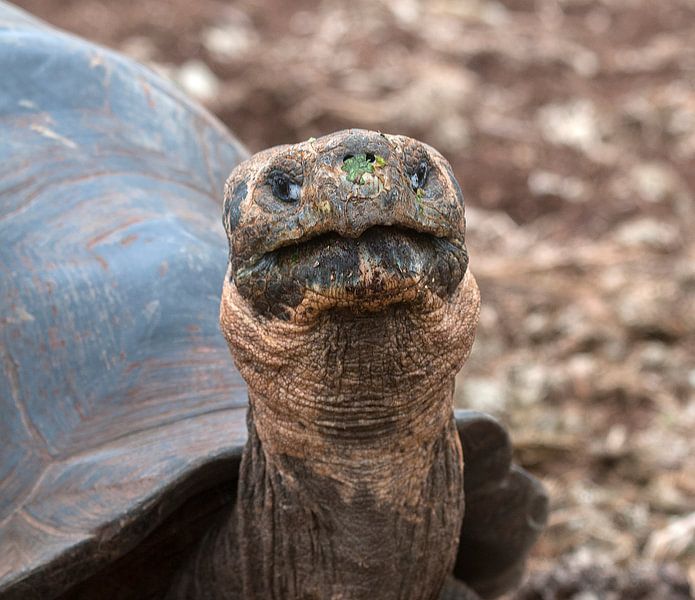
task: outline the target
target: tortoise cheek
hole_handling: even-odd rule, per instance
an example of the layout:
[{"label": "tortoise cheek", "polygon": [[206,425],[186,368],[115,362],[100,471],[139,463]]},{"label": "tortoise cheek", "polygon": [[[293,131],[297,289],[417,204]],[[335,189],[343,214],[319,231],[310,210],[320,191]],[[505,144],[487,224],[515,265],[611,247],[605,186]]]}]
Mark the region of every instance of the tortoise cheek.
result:
[{"label": "tortoise cheek", "polygon": [[225,207],[224,221],[227,226],[230,233],[234,231],[238,226],[240,219],[240,205],[246,196],[247,194],[247,182],[243,180],[235,186],[235,187]]},{"label": "tortoise cheek", "polygon": [[460,206],[464,207],[465,205],[464,197],[462,191],[453,171],[452,167],[447,163],[445,163],[445,167],[451,183],[456,195],[457,200]]}]

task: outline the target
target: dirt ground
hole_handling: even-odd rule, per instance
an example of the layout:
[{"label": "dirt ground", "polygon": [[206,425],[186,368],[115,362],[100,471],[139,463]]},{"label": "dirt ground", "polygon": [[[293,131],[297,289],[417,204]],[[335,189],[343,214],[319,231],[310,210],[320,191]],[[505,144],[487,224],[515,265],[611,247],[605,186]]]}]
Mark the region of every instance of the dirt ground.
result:
[{"label": "dirt ground", "polygon": [[475,350],[458,380],[457,404],[492,412],[510,427],[520,462],[543,479],[552,496],[551,525],[531,557],[532,571],[541,572],[559,560],[601,562],[619,567],[678,562],[695,586],[695,60],[695,2],[691,0],[352,0],[235,2],[172,0],[19,0],[18,4],[52,23],[122,51],[166,74],[215,112],[251,150],[320,135],[339,128],[362,127],[412,135],[435,146],[450,159],[467,199],[471,265],[481,288],[484,306]]}]

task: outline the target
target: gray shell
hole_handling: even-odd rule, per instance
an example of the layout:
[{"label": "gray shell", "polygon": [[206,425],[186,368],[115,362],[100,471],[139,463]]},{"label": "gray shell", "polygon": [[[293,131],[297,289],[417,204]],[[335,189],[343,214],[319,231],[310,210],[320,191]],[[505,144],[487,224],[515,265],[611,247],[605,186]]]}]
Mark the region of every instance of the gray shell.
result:
[{"label": "gray shell", "polygon": [[227,243],[220,220],[224,179],[247,152],[216,120],[148,70],[112,52],[50,28],[7,4],[0,3],[0,441],[0,592],[23,598],[53,596],[127,550],[133,539],[143,536],[168,510],[172,488],[191,486],[202,464],[234,462],[245,440],[246,391],[218,328],[219,295],[227,261]]}]

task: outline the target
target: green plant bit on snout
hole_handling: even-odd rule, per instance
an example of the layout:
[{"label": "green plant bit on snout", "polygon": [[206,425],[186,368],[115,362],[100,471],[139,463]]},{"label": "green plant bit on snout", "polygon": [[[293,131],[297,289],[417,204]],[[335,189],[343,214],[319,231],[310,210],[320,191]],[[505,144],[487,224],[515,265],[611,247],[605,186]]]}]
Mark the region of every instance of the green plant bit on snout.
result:
[{"label": "green plant bit on snout", "polygon": [[376,168],[380,168],[385,166],[386,164],[386,160],[383,156],[377,155],[375,155],[374,167]]},{"label": "green plant bit on snout", "polygon": [[341,169],[347,173],[346,177],[350,182],[362,184],[363,182],[363,176],[367,173],[374,173],[374,168],[373,163],[367,160],[366,154],[358,154],[345,160]]}]

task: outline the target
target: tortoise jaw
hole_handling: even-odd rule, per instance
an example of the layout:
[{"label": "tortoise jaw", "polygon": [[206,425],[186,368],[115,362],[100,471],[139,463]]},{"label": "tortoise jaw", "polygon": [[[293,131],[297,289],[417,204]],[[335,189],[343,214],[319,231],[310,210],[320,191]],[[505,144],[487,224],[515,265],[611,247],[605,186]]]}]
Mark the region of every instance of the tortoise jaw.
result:
[{"label": "tortoise jaw", "polygon": [[307,237],[297,243],[290,243],[266,253],[256,260],[252,259],[232,270],[232,277],[240,293],[258,312],[288,319],[299,312],[309,317],[334,308],[346,308],[356,311],[378,312],[395,303],[415,303],[432,294],[444,299],[452,294],[465,274],[468,259],[463,243],[402,227],[381,225],[368,228],[357,237],[348,237],[332,232]]}]

